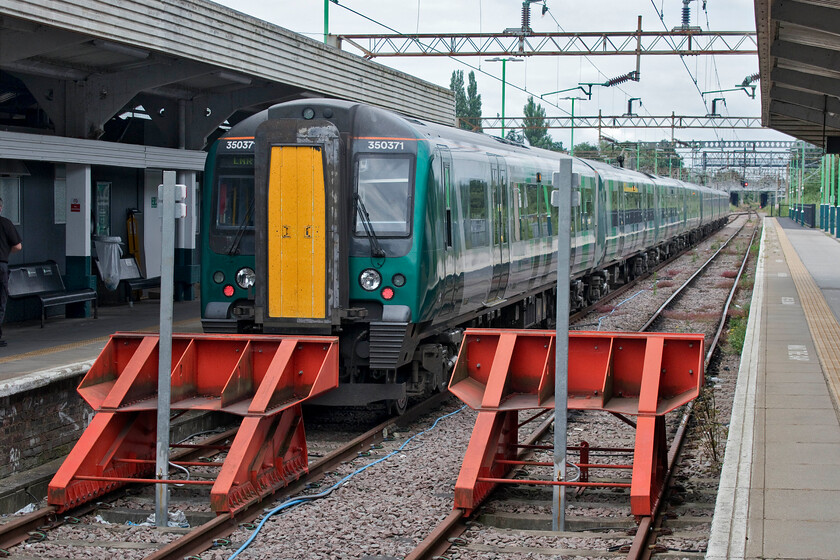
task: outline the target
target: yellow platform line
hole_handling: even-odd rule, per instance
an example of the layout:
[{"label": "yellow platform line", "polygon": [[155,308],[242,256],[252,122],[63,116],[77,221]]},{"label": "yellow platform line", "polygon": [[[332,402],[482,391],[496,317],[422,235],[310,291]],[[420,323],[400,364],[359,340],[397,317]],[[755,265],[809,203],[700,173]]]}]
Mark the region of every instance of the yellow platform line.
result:
[{"label": "yellow platform line", "polygon": [[[4,358],[0,358],[0,364],[42,356],[83,347],[89,345],[99,343],[103,344],[107,342],[111,335],[105,335],[105,336],[64,344],[32,351],[25,353],[8,356]],[[141,332],[145,331],[152,332],[159,330],[159,325],[154,325],[149,327],[137,329],[127,332]],[[185,325],[196,321],[198,319],[192,318],[173,323],[173,327]]]},{"label": "yellow platform line", "polygon": [[774,225],[803,308],[822,368],[836,411],[840,412],[840,326],[821,291],[804,265],[790,242],[783,228],[779,227],[775,219],[771,218]]}]

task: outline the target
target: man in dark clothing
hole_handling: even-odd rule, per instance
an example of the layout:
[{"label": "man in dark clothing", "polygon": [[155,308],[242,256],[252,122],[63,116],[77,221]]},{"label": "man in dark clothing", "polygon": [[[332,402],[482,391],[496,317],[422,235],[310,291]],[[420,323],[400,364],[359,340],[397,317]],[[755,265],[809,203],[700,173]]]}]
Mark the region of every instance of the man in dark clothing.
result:
[{"label": "man in dark clothing", "polygon": [[[10,220],[0,215],[0,347],[7,345],[6,341],[2,339],[2,324],[5,314],[6,305],[8,297],[8,293],[9,271],[8,262],[9,254],[22,250],[22,241],[16,229]],[[0,198],[0,212],[2,212],[3,206],[3,202]]]}]

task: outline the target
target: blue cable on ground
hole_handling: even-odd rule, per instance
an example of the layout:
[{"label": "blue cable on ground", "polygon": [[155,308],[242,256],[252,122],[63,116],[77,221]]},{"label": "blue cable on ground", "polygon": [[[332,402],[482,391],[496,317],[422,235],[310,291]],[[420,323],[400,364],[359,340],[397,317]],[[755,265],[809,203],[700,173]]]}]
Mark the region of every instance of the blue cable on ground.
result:
[{"label": "blue cable on ground", "polygon": [[[627,298],[614,307],[606,317],[611,316],[615,311],[617,309],[625,303],[633,299],[647,290],[641,290],[633,295]],[[600,331],[601,326],[601,322],[605,316],[601,316],[598,321],[598,326],[597,330]]]},{"label": "blue cable on ground", "polygon": [[269,518],[283,510],[303,503],[325,497],[356,475],[404,450],[405,446],[415,438],[428,432],[435,428],[440,421],[463,411],[466,407],[466,404],[459,409],[438,418],[435,421],[429,428],[412,436],[396,449],[390,453],[360,468],[343,478],[335,484],[324,491],[317,494],[297,497],[289,500],[283,503],[266,513],[264,517],[260,522],[251,535],[227,560],[234,560],[241,553],[249,547],[257,536]]}]

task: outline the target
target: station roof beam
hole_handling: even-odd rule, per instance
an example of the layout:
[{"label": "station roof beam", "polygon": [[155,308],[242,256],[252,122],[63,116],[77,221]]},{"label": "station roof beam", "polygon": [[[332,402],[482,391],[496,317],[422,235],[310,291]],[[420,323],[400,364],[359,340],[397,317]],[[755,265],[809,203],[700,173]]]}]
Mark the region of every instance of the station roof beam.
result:
[{"label": "station roof beam", "polygon": [[763,124],[815,145],[825,148],[837,144],[835,150],[840,150],[840,4],[833,2],[822,2],[795,0],[755,0],[759,52]]}]

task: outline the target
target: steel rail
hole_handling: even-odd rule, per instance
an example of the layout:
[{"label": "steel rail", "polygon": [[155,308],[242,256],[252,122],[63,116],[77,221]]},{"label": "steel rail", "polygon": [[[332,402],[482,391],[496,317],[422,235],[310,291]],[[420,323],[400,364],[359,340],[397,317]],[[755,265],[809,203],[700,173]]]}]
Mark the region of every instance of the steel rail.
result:
[{"label": "steel rail", "polygon": [[[48,531],[56,528],[64,524],[66,520],[80,517],[97,509],[99,503],[113,501],[125,494],[125,489],[120,489],[110,493],[97,503],[87,503],[59,515],[55,506],[48,506],[22,516],[14,518],[0,526],[0,558],[4,557],[4,551],[23,542],[28,539],[33,531]],[[205,439],[206,445],[185,446],[177,445],[188,449],[171,454],[173,461],[186,460],[201,455],[202,451],[208,448],[222,448],[216,444],[234,436],[237,430],[228,430]],[[181,483],[185,481],[178,480],[173,482]]]},{"label": "steel rail", "polygon": [[652,326],[655,321],[659,319],[662,314],[699,276],[704,273],[707,267],[716,260],[719,255],[729,244],[732,240],[740,234],[747,222],[744,222],[738,229],[719,249],[702,265],[675,291],[671,295],[656,311],[644,325],[639,330],[639,332],[645,332]]},{"label": "steel rail", "polygon": [[[409,554],[405,558],[405,560],[424,560],[443,555],[450,547],[453,540],[460,536],[466,529],[465,511],[460,508],[454,508],[450,514]],[[520,459],[530,455],[534,450],[530,447],[545,434],[553,423],[553,416],[548,416],[522,444],[523,448],[517,453]],[[503,480],[510,480],[516,473],[512,470]]]},{"label": "steel rail", "polygon": [[425,414],[441,405],[450,396],[448,391],[437,394],[409,409],[401,417],[389,419],[378,425],[331,452],[313,464],[305,475],[293,483],[272,493],[254,498],[229,515],[222,515],[197,527],[189,533],[147,556],[145,560],[180,560],[184,558],[197,555],[214,546],[217,539],[228,536],[242,523],[252,521],[264,512],[266,501],[284,499],[305,490],[308,484],[355,455],[362,450],[367,450],[370,446],[383,440],[385,432],[394,427],[402,427],[415,421]]},{"label": "steel rail", "polygon": [[[660,525],[662,521],[660,514],[662,501],[684,442],[689,422],[692,416],[695,401],[691,401],[686,406],[679,426],[668,452],[667,470],[660,495],[650,516],[646,516],[640,519],[635,536],[627,556],[628,560],[638,560],[649,559],[652,553],[651,542],[656,540],[658,532],[653,530],[655,526]],[[708,366],[715,351],[727,319],[728,311],[743,272],[749,259],[750,249],[760,226],[756,225],[753,231],[738,273],[723,308],[717,331],[704,359],[704,370]],[[639,331],[643,331],[651,324],[651,320]],[[695,274],[686,283],[692,282]],[[736,234],[743,230],[743,225]]]},{"label": "steel rail", "polygon": [[[655,273],[670,264],[683,255],[694,246],[688,246],[682,250],[676,253],[664,261],[657,264],[652,268],[635,278],[631,281],[611,291],[595,302],[588,306],[570,315],[569,321],[572,323],[578,322],[584,318],[597,307],[605,304],[628,292],[640,282],[651,277]],[[733,217],[740,214],[732,214]]]}]

